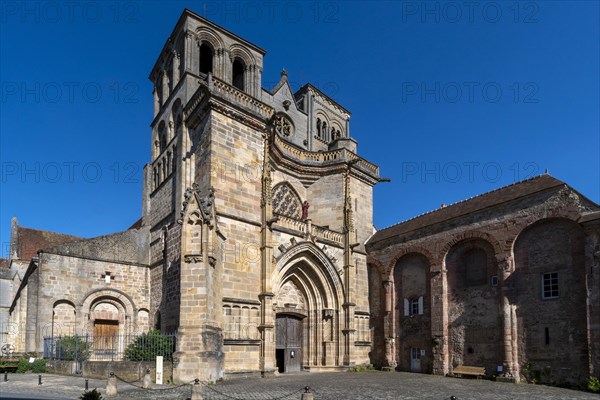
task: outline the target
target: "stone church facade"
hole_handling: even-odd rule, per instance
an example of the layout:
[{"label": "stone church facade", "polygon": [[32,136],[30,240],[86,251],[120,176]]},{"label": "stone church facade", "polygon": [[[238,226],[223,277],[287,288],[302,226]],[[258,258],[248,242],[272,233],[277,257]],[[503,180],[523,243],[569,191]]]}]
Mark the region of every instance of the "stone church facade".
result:
[{"label": "stone church facade", "polygon": [[261,87],[264,50],[186,10],[178,22],[149,77],[155,86],[155,116],[152,122],[153,160],[146,168],[143,225],[150,228],[151,311],[155,325],[159,320],[162,331],[178,331],[176,380],[185,381],[198,375],[198,365],[204,365],[202,379],[221,379],[223,372],[325,370],[367,362],[370,349],[368,298],[356,294],[367,291],[367,269],[364,245],[372,229],[372,187],[379,181],[378,167],[356,155],[356,143],[349,135],[350,112],[309,84],[293,94],[284,71],[277,86],[269,92]]},{"label": "stone church facade", "polygon": [[490,375],[503,365],[502,374],[518,380],[525,362],[549,376],[570,379],[599,372],[599,207],[557,179],[542,176],[441,209],[373,234],[372,187],[381,180],[378,167],[357,155],[357,142],[350,137],[350,112],[310,84],[293,93],[283,70],[279,83],[269,91],[261,86],[264,50],[186,9],[163,47],[149,77],[154,87],[154,111],[151,123],[151,159],[144,169],[142,218],[127,231],[89,239],[23,228],[13,219],[9,268],[3,268],[0,282],[11,296],[1,296],[0,321],[8,321],[2,340],[21,352],[44,352],[44,336],[109,333],[141,333],[153,328],[177,335],[174,368],[174,382],[221,379],[227,374],[342,370],[356,364],[373,364],[384,368],[446,374],[458,365],[484,365]]},{"label": "stone church facade", "polygon": [[[372,188],[379,180],[379,168],[356,154],[357,144],[349,135],[350,112],[310,84],[293,93],[284,70],[279,83],[270,91],[261,87],[264,50],[186,9],[170,35],[149,77],[154,85],[154,115],[151,123],[152,157],[144,171],[143,212],[140,222],[127,231],[94,239],[66,238],[47,232],[40,233],[57,240],[41,243],[28,258],[18,254],[19,240],[15,239],[11,253],[13,298],[8,308],[12,324],[29,333],[13,341],[18,351],[43,352],[43,336],[60,334],[109,332],[121,334],[147,331],[151,326],[177,335],[174,362],[174,382],[221,379],[226,373],[261,373],[334,370],[368,362],[371,349],[368,291],[367,259],[364,244],[372,232]],[[30,229],[18,226],[14,220],[15,236]]]}]

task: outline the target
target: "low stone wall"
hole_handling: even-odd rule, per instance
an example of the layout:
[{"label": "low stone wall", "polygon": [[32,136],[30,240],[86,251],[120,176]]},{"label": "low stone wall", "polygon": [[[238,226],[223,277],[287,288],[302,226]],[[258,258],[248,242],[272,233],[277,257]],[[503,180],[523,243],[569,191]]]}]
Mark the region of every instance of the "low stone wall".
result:
[{"label": "low stone wall", "polygon": [[[142,379],[147,369],[149,369],[154,382],[156,375],[155,362],[145,361],[146,362],[124,361],[84,361],[78,369],[75,361],[65,361],[49,360],[47,364],[47,371],[52,373],[64,375],[80,375],[90,378],[104,379],[108,377],[110,372],[114,372],[120,379],[128,381],[134,381]],[[171,362],[164,362],[163,367],[163,383],[172,383],[172,378],[173,366]]]}]

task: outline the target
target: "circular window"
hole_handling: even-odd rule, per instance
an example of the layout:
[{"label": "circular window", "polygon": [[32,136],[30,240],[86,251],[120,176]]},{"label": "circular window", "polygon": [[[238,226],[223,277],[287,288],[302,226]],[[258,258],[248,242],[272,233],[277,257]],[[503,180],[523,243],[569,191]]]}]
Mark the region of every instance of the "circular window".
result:
[{"label": "circular window", "polygon": [[293,133],[293,126],[292,124],[286,116],[282,115],[277,115],[274,122],[276,132],[280,134],[281,136],[288,137],[292,135]]}]

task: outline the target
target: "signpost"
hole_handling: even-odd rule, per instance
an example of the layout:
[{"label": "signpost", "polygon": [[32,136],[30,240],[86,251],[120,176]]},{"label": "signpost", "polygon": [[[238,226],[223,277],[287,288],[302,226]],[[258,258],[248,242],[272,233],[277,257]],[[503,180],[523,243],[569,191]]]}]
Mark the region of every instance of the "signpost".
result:
[{"label": "signpost", "polygon": [[156,384],[158,384],[162,385],[163,383],[163,356],[157,356],[156,359]]}]

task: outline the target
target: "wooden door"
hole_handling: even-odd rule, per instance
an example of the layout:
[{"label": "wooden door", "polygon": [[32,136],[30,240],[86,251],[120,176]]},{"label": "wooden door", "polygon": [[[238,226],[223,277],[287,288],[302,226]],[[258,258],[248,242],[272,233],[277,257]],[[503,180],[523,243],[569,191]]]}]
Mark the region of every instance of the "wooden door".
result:
[{"label": "wooden door", "polygon": [[102,353],[106,355],[117,351],[119,340],[119,322],[114,320],[95,320],[94,325],[94,350],[96,354]]},{"label": "wooden door", "polygon": [[290,372],[301,371],[302,367],[302,350],[303,328],[302,319],[296,316],[283,314],[284,315],[277,315],[276,324],[276,361],[280,372]]}]

